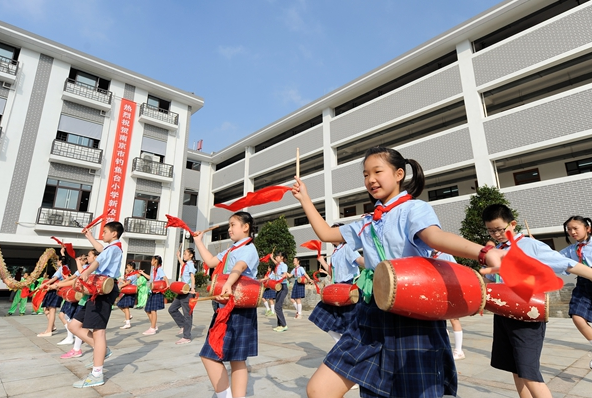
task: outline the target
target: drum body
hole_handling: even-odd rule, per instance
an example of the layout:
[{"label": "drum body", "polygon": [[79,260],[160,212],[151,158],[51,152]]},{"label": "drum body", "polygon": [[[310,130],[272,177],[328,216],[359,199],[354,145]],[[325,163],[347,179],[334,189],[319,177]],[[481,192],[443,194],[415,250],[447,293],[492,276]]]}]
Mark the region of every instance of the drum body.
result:
[{"label": "drum body", "polygon": [[353,284],[340,283],[336,283],[324,287],[321,291],[321,301],[326,304],[334,306],[345,306],[355,304],[359,301],[359,291],[357,285]]},{"label": "drum body", "polygon": [[[96,294],[102,295],[105,294],[109,294],[113,290],[114,284],[114,279],[108,276],[95,274],[91,274],[85,283],[95,288],[96,290]],[[94,296],[95,292],[90,292],[83,284],[80,278],[77,278],[74,284],[74,290],[81,293]]]},{"label": "drum body", "polygon": [[305,276],[304,275],[300,277],[297,280],[298,282],[302,284],[306,284],[307,281]]},{"label": "drum body", "polygon": [[373,292],[378,307],[383,310],[411,318],[423,320],[444,320],[473,315],[482,311],[485,305],[485,285],[480,275],[471,268],[447,261],[432,258],[416,257],[409,257],[395,260],[385,260],[377,265],[373,279]]},{"label": "drum body", "polygon": [[[242,276],[240,276],[237,282],[232,286],[232,290],[234,297],[235,308],[255,308],[259,306],[264,290],[263,285],[257,280]],[[211,296],[216,296],[220,295],[223,287],[228,278],[228,274],[217,274],[212,276],[212,288],[210,291]],[[226,304],[228,300],[217,301],[222,304]]]},{"label": "drum body", "polygon": [[167,288],[167,284],[165,280],[159,280],[161,281],[156,281],[152,282],[151,287],[151,291],[154,293],[162,293],[166,291],[168,287]]},{"label": "drum body", "polygon": [[514,319],[526,322],[547,322],[549,319],[549,298],[547,293],[540,293],[534,294],[528,302],[525,301],[511,290],[508,286],[502,283],[490,283],[486,285],[486,301],[485,308],[495,314]]},{"label": "drum body", "polygon": [[269,288],[276,291],[280,291],[282,289],[282,285],[281,281],[271,280],[273,279],[269,279],[262,285],[266,288]]},{"label": "drum body", "polygon": [[179,281],[177,282],[172,282],[170,286],[170,290],[177,294],[185,294],[189,293],[190,289],[190,286],[186,283]]},{"label": "drum body", "polygon": [[129,284],[120,289],[120,293],[127,295],[130,295],[137,294],[137,286],[132,284]]},{"label": "drum body", "polygon": [[78,292],[71,287],[65,287],[63,288],[58,289],[57,294],[62,298],[67,301],[72,303],[76,303],[82,299],[84,293]]}]

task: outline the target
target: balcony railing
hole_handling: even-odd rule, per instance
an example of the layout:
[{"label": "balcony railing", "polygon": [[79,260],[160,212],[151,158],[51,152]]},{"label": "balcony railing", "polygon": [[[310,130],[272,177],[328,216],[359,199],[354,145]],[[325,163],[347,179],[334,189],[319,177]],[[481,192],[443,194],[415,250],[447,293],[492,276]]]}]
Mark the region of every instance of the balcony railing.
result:
[{"label": "balcony railing", "polygon": [[146,219],[134,218],[126,218],[124,225],[125,231],[131,233],[137,233],[144,234],[159,235],[166,236],[167,234],[166,222],[164,221]]},{"label": "balcony railing", "polygon": [[78,228],[82,228],[90,223],[93,218],[93,213],[47,208],[39,208],[37,218],[37,224],[69,227]]},{"label": "balcony railing", "polygon": [[16,76],[18,69],[18,62],[19,61],[4,57],[0,57],[0,72],[3,72],[12,75]]},{"label": "balcony railing", "polygon": [[178,126],[178,114],[164,109],[158,108],[151,106],[144,102],[140,107],[140,116],[144,115],[158,120]]},{"label": "balcony railing", "polygon": [[173,165],[166,164],[140,158],[134,158],[132,165],[132,171],[135,171],[147,173],[163,177],[172,178],[173,176]]},{"label": "balcony railing", "polygon": [[112,96],[112,92],[104,89],[82,83],[77,81],[69,78],[65,80],[64,91],[83,97],[103,103],[107,104],[111,104]]},{"label": "balcony railing", "polygon": [[102,158],[102,150],[94,148],[83,146],[67,142],[55,139],[52,145],[51,154],[94,163],[101,164]]}]

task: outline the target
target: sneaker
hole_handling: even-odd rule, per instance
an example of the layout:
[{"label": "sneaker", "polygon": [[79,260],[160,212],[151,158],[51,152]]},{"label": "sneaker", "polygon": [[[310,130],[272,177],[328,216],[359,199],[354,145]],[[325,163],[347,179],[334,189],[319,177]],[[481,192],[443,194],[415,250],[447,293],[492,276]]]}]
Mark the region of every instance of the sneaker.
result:
[{"label": "sneaker", "polygon": [[69,345],[74,343],[74,338],[72,337],[67,336],[61,341],[56,344],[59,345]]},{"label": "sneaker", "polygon": [[93,376],[91,372],[87,377],[77,382],[73,383],[73,387],[76,388],[83,388],[99,386],[104,384],[103,375],[97,376]]},{"label": "sneaker", "polygon": [[[112,356],[113,353],[112,352],[108,346],[107,348],[104,359],[107,359]],[[94,365],[94,361],[90,361],[92,362],[86,364],[85,367],[87,369],[92,369]]]},{"label": "sneaker", "polygon": [[454,360],[460,360],[465,359],[465,355],[463,351],[459,351],[455,350],[453,352],[453,356]]},{"label": "sneaker", "polygon": [[264,316],[270,316],[271,312],[271,310],[267,310],[266,312],[265,310]]},{"label": "sneaker", "polygon": [[71,349],[71,350],[64,354],[59,357],[62,359],[77,358],[82,356],[82,351],[80,350],[77,351],[73,349]]},{"label": "sneaker", "polygon": [[182,338],[175,343],[177,345],[187,344],[191,342],[191,339]]},{"label": "sneaker", "polygon": [[37,334],[37,337],[51,337],[53,333],[51,332],[47,332],[45,333],[41,333]]},{"label": "sneaker", "polygon": [[302,315],[300,314],[295,314],[297,315],[293,318],[296,319],[301,319],[302,317]]},{"label": "sneaker", "polygon": [[590,361],[589,367],[592,369],[592,361]]},{"label": "sneaker", "polygon": [[150,328],[141,334],[145,335],[155,335],[157,329],[151,328]]},{"label": "sneaker", "polygon": [[349,389],[351,390],[355,390],[359,389],[359,384],[355,384]]},{"label": "sneaker", "polygon": [[24,316],[25,314],[24,313],[20,313],[19,316]]},{"label": "sneaker", "polygon": [[288,330],[288,326],[283,326],[285,327],[280,326],[274,329],[277,332],[283,332]]},{"label": "sneaker", "polygon": [[120,327],[120,329],[127,329],[131,328],[131,324],[127,323],[126,324]]}]

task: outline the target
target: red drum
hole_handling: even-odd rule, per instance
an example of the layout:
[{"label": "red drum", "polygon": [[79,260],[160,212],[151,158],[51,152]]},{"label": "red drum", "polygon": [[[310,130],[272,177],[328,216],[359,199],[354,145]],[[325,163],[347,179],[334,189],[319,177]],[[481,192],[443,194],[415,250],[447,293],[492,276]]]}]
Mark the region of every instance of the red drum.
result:
[{"label": "red drum", "polygon": [[300,277],[297,280],[298,282],[302,284],[306,284],[307,281],[305,276],[304,275]]},{"label": "red drum", "polygon": [[[234,297],[235,308],[256,308],[259,306],[264,290],[263,285],[257,280],[242,276],[240,276],[237,282],[232,286],[232,290]],[[221,294],[222,288],[228,278],[228,274],[218,274],[213,275],[212,282],[213,287],[210,291],[211,296],[217,296]],[[215,301],[217,301],[222,304],[226,304],[228,300]]]},{"label": "red drum", "polygon": [[276,291],[280,291],[282,289],[282,285],[281,281],[271,280],[273,279],[269,279],[263,283],[263,285],[265,288],[269,288]]},{"label": "red drum", "polygon": [[190,289],[190,286],[186,283],[179,281],[177,282],[172,282],[170,286],[170,290],[177,294],[185,294],[189,293]]},{"label": "red drum", "polygon": [[120,293],[128,295],[132,295],[137,294],[137,286],[132,284],[129,284],[120,289]]},{"label": "red drum", "polygon": [[[95,274],[91,274],[85,283],[95,288],[96,290],[96,294],[102,295],[105,294],[109,294],[113,290],[114,284],[114,279],[108,276]],[[85,294],[94,296],[95,292],[90,292],[82,283],[81,278],[76,278],[75,282],[73,287],[75,291]]]},{"label": "red drum", "polygon": [[60,297],[67,301],[72,303],[76,303],[82,299],[83,295],[84,294],[76,291],[71,287],[66,287],[58,289],[57,294]]},{"label": "red drum", "polygon": [[549,298],[547,293],[538,293],[533,295],[528,303],[516,294],[506,285],[502,283],[490,283],[486,285],[486,301],[485,308],[495,314],[514,319],[527,322],[547,322],[549,319]]},{"label": "red drum", "polygon": [[324,287],[321,291],[321,301],[326,304],[334,306],[345,306],[355,304],[359,301],[359,291],[357,285],[353,284],[340,283],[336,283]]},{"label": "red drum", "polygon": [[168,287],[166,281],[162,280],[158,281],[156,281],[152,282],[151,287],[151,291],[154,293],[162,293],[166,291]]},{"label": "red drum", "polygon": [[473,315],[482,311],[485,305],[485,285],[479,273],[471,268],[447,261],[432,258],[416,257],[410,257],[394,260],[386,260],[379,263],[376,268],[373,279],[373,291],[376,303],[381,310],[420,320],[444,320]]}]

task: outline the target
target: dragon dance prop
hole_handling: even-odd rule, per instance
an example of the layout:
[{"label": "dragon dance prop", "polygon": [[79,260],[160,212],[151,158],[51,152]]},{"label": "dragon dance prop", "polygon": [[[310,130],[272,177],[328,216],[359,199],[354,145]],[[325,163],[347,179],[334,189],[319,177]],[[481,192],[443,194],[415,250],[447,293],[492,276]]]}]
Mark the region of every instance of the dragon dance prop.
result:
[{"label": "dragon dance prop", "polygon": [[48,263],[51,263],[53,267],[57,270],[57,264],[58,256],[53,248],[47,248],[38,261],[33,272],[30,273],[29,277],[22,281],[17,281],[12,277],[7,269],[1,250],[0,251],[0,278],[10,289],[17,290],[30,286],[33,282],[37,280],[39,276]]}]

